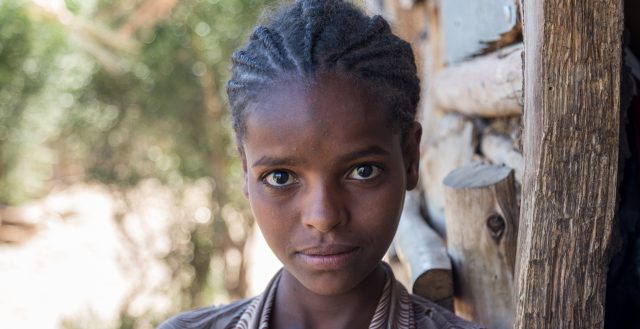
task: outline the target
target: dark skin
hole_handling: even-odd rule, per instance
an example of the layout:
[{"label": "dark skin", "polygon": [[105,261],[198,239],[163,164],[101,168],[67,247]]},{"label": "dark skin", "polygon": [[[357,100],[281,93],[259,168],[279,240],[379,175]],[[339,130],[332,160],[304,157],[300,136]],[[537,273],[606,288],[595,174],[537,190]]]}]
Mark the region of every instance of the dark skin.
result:
[{"label": "dark skin", "polygon": [[271,88],[247,114],[246,133],[240,144],[244,171],[245,191],[258,224],[271,248],[285,266],[277,292],[272,328],[368,328],[384,285],[385,274],[380,262],[395,234],[402,208],[405,191],[415,188],[418,178],[419,145],[421,134],[421,126],[414,122],[403,135],[390,121],[389,115],[377,97],[343,74],[328,73],[306,82],[287,80]]}]

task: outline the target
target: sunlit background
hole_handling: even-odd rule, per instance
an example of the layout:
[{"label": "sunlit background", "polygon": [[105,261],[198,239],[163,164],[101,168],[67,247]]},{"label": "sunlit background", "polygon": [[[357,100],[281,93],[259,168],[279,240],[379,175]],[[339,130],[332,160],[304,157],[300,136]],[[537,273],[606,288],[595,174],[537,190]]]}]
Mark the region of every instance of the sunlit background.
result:
[{"label": "sunlit background", "polygon": [[230,53],[242,43],[259,14],[274,1],[259,0],[0,0],[0,319],[2,328],[152,328],[177,311],[236,299],[257,293],[278,267],[261,239],[250,239],[258,234],[241,191],[240,172],[224,97],[224,86],[228,73]]}]

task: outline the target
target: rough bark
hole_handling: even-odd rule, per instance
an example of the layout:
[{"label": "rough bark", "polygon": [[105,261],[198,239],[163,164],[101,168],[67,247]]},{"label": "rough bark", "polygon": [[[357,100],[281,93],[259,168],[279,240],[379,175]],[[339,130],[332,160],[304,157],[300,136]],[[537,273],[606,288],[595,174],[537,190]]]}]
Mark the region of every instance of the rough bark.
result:
[{"label": "rough bark", "polygon": [[602,328],[604,320],[605,285],[609,258],[618,178],[622,13],[622,1],[524,0],[525,86],[523,149],[525,164],[516,274],[517,300],[515,328]]}]

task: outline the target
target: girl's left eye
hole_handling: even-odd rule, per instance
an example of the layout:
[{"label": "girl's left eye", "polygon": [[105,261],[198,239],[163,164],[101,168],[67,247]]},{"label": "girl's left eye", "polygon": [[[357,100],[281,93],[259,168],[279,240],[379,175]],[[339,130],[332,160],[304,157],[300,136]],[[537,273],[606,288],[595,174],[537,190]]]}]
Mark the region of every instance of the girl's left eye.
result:
[{"label": "girl's left eye", "polygon": [[264,183],[271,187],[279,188],[283,188],[291,185],[295,183],[296,181],[295,177],[290,173],[286,171],[274,171],[264,176],[263,180]]},{"label": "girl's left eye", "polygon": [[382,173],[382,169],[375,165],[367,164],[365,165],[359,165],[353,168],[351,172],[349,173],[348,178],[358,180],[367,180],[372,179],[378,176]]}]

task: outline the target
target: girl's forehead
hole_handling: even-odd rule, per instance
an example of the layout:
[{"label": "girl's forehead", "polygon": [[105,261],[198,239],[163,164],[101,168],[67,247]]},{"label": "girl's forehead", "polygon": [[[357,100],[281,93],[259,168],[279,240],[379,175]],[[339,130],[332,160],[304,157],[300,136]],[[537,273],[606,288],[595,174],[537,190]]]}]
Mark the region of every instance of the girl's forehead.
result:
[{"label": "girl's forehead", "polygon": [[299,84],[293,83],[281,83],[268,90],[247,114],[245,141],[262,142],[269,139],[271,143],[286,145],[296,144],[291,138],[307,139],[310,145],[316,140],[329,138],[337,140],[357,139],[361,140],[386,138],[394,134],[383,106],[376,99],[375,95],[371,95],[350,79],[339,75],[328,75],[317,79],[312,83]]},{"label": "girl's forehead", "polygon": [[[365,112],[375,112],[383,109],[376,95],[371,92],[361,83],[356,79],[341,73],[324,73],[314,77],[287,77],[273,84],[261,93],[254,105],[251,112],[265,112],[268,117],[269,113],[282,112],[287,112],[292,115],[296,112],[306,112],[306,114],[322,114],[321,108],[329,106],[344,110],[346,116],[355,110],[368,110]],[[305,108],[316,111],[301,111]],[[341,114],[338,110],[335,114]]]}]

